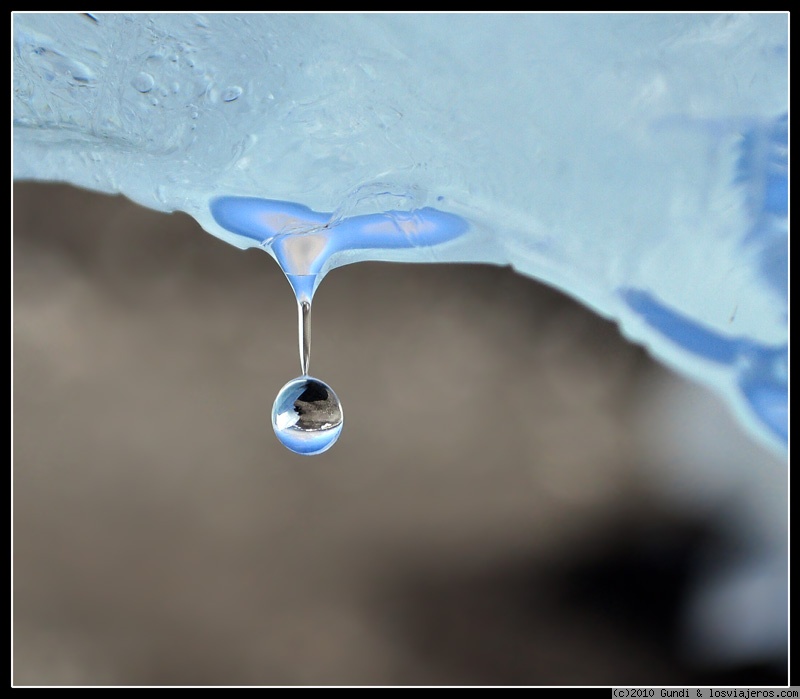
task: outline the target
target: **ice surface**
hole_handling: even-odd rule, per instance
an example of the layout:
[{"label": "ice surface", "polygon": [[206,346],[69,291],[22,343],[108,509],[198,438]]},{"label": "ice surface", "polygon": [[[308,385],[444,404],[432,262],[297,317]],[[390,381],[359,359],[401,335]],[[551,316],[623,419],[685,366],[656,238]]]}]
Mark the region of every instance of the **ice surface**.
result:
[{"label": "ice surface", "polygon": [[213,203],[245,197],[321,215],[327,242],[371,217],[418,221],[427,215],[465,221],[466,231],[433,245],[325,247],[331,254],[315,258],[320,275],[339,265],[369,259],[427,262],[472,261],[505,264],[563,290],[619,324],[625,334],[674,368],[722,393],[751,432],[780,453],[787,442],[788,22],[786,14],[533,15],[295,14],[14,14],[14,174],[19,179],[59,180],[101,191],[119,193],[155,210],[188,212],[209,232],[241,248],[262,245],[276,257],[274,245],[221,224],[212,213]]}]

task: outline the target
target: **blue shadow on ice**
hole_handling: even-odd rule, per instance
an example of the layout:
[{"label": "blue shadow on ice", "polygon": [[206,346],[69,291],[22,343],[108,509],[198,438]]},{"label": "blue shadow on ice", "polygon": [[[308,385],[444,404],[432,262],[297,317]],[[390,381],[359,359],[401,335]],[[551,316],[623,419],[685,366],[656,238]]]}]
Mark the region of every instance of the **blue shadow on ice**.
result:
[{"label": "blue shadow on ice", "polygon": [[740,391],[759,420],[776,436],[785,442],[788,440],[788,405],[787,346],[769,346],[744,338],[726,337],[671,309],[659,301],[650,293],[640,290],[628,288],[619,292],[629,307],[654,329],[680,347],[696,356],[718,364],[730,366],[738,374],[737,381]]},{"label": "blue shadow on ice", "polygon": [[[788,345],[768,345],[744,338],[727,337],[670,308],[646,291],[626,287],[619,291],[628,306],[656,331],[688,352],[712,362],[729,366],[735,374],[738,388],[755,415],[772,433],[786,443],[788,439]],[[744,132],[740,143],[734,183],[741,191],[749,219],[747,232],[742,242],[741,251],[742,255],[755,255],[758,271],[765,286],[774,292],[776,305],[788,310],[788,125],[787,114],[775,119],[753,125]]]},{"label": "blue shadow on ice", "polygon": [[751,127],[743,135],[740,147],[735,184],[742,188],[749,219],[749,229],[744,241],[745,248],[756,253],[760,271],[765,282],[785,300],[788,296],[788,124],[787,115],[783,115],[777,119]]}]

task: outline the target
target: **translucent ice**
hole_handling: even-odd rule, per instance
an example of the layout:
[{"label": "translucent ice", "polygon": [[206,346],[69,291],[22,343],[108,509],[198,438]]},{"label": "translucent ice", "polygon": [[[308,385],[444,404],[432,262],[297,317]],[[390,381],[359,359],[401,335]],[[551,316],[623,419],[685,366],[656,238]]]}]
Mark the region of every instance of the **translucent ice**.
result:
[{"label": "translucent ice", "polygon": [[[14,14],[14,171],[17,178],[64,181],[106,192],[118,192],[156,210],[189,212],[209,232],[239,247],[261,246],[278,259],[297,236],[320,235],[314,231],[269,227],[263,237],[244,221],[260,207],[281,207],[325,232],[323,246],[313,254],[314,286],[330,268],[366,259],[429,262],[472,261],[507,265],[559,288],[619,323],[624,333],[674,368],[723,393],[745,426],[779,452],[785,449],[787,429],[787,166],[788,20],[786,14],[609,15],[105,14]],[[462,233],[412,245],[351,244],[369,222],[381,222],[391,239],[406,221],[415,234],[426,221],[465,222]]]},{"label": "translucent ice", "polygon": [[319,213],[293,203],[241,197],[220,197],[211,202],[212,215],[219,225],[229,231],[254,240],[272,253],[286,274],[298,297],[312,298],[317,285],[329,268],[342,254],[379,257],[391,250],[416,249],[426,252],[467,232],[469,224],[459,217],[428,207],[411,211],[395,211],[350,217],[336,221],[331,213]]}]

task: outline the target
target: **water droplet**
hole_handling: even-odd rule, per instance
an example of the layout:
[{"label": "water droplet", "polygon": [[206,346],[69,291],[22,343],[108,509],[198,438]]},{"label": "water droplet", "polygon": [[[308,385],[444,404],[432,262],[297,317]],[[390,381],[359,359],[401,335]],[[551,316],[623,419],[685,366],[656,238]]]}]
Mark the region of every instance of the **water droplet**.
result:
[{"label": "water droplet", "polygon": [[131,82],[132,86],[138,91],[142,93],[148,93],[154,86],[155,82],[153,76],[145,72],[140,72]]},{"label": "water droplet", "polygon": [[329,386],[320,380],[307,376],[302,376],[287,383],[279,392],[272,409],[272,422],[275,433],[280,442],[293,452],[304,455],[316,455],[328,450],[337,440],[341,432],[343,424],[343,413],[341,404],[337,396]]},{"label": "water droplet", "polygon": [[242,88],[238,86],[232,86],[227,89],[222,93],[221,97],[224,102],[230,102],[234,101],[240,97],[243,92]]},{"label": "water droplet", "polygon": [[293,452],[303,455],[321,454],[333,445],[341,433],[343,422],[342,406],[337,396],[327,384],[308,375],[310,352],[310,318],[311,304],[310,295],[296,292],[298,300],[298,324],[300,359],[302,376],[291,381],[282,388],[275,400],[272,411],[272,422],[275,433],[281,443]]}]

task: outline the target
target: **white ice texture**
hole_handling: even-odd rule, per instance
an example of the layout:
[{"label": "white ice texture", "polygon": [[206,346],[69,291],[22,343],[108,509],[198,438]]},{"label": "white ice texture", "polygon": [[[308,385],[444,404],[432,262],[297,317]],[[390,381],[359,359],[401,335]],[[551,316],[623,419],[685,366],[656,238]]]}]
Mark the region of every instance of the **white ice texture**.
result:
[{"label": "white ice texture", "polygon": [[677,370],[723,394],[745,427],[779,453],[785,453],[787,437],[788,239],[788,19],[786,14],[566,14],[86,14],[14,14],[14,174],[17,179],[56,180],[124,196],[155,210],[188,212],[209,232],[241,248],[260,245],[276,256],[269,242],[221,227],[210,210],[217,197],[255,197],[308,207],[330,223],[325,234],[335,238],[338,224],[357,216],[435,210],[463,218],[467,232],[437,244],[382,248],[340,245],[318,276],[337,266],[366,259],[511,264],[518,271],[559,288],[620,325],[625,335]]}]

